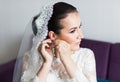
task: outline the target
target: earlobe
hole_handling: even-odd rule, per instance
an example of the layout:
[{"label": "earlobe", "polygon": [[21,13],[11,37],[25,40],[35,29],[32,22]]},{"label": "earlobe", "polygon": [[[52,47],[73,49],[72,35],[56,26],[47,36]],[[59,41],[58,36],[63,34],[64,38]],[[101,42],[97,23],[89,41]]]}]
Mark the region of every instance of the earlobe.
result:
[{"label": "earlobe", "polygon": [[49,31],[48,36],[49,34],[50,39],[54,41],[56,37],[56,35],[53,31]]}]

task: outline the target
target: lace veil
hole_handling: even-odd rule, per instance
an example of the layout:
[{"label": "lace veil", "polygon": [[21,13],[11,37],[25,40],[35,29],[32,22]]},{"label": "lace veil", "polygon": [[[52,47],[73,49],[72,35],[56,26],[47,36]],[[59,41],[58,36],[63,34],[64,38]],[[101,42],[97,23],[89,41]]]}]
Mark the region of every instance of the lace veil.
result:
[{"label": "lace veil", "polygon": [[[38,72],[38,71],[42,64],[42,62],[41,60],[40,62],[39,59],[40,57],[41,59],[42,60],[42,57],[40,55],[40,54],[37,49],[38,49],[38,47],[42,40],[44,40],[46,37],[48,32],[47,25],[49,20],[52,15],[53,11],[53,5],[58,2],[65,2],[71,4],[77,8],[80,8],[78,7],[79,5],[79,0],[63,0],[65,1],[59,0],[54,0],[52,1],[44,6],[45,7],[41,8],[39,15],[39,16],[35,22],[37,26],[38,32],[37,30],[37,35],[35,35],[37,36],[33,35],[32,28],[31,23],[32,25],[32,20],[31,20],[26,28],[26,30],[22,41],[18,55],[15,66],[13,78],[13,82],[20,82],[21,77],[22,73],[22,65],[23,57],[26,51],[29,51],[27,52],[29,55],[29,67],[27,71],[25,71],[23,77],[27,79],[26,80],[25,82],[28,82],[30,79],[35,77],[37,72]],[[78,9],[77,9],[78,11],[80,10]]]}]

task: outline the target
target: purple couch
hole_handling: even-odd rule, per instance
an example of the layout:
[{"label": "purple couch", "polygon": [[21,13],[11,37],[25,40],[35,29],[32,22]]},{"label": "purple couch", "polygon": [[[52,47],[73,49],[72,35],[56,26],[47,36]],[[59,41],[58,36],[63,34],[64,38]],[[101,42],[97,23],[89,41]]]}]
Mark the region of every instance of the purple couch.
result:
[{"label": "purple couch", "polygon": [[97,77],[101,79],[105,79],[112,80],[116,82],[120,82],[120,43],[114,43],[116,44],[107,42],[99,41],[95,40],[83,39],[81,43],[81,47],[91,48],[90,49],[92,50],[93,50],[93,51],[95,55],[96,65]]},{"label": "purple couch", "polygon": [[[107,42],[99,41],[95,40],[83,39],[81,43],[81,47],[83,47],[90,48],[92,51],[93,49],[93,51],[95,55],[96,65],[97,77],[101,79],[107,79],[112,80],[118,82],[120,82],[120,69],[119,71],[120,67],[120,43],[115,43],[115,44]],[[15,60],[13,60],[5,64],[1,65],[0,66],[0,82],[12,82],[13,72],[14,68]]]},{"label": "purple couch", "polygon": [[15,60],[13,60],[9,62],[4,64],[0,65],[0,82],[12,82],[13,74],[15,64]]}]

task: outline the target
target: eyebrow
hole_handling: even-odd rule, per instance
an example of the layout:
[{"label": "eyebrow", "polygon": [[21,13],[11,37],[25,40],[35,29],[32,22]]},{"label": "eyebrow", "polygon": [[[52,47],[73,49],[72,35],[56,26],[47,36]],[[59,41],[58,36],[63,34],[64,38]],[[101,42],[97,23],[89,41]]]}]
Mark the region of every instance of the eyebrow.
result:
[{"label": "eyebrow", "polygon": [[77,29],[77,27],[74,27],[69,30],[76,29]]},{"label": "eyebrow", "polygon": [[[76,29],[77,29],[77,27],[74,27],[69,30]],[[81,21],[79,28],[82,26],[82,22]]]}]

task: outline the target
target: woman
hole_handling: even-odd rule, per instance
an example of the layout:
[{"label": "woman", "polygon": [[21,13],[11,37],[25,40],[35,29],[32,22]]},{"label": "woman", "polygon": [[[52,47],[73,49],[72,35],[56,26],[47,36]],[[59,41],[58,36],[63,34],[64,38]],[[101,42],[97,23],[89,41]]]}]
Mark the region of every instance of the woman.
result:
[{"label": "woman", "polygon": [[96,79],[95,61],[93,52],[89,49],[85,48],[80,48],[80,43],[83,37],[83,35],[81,29],[81,22],[79,14],[76,8],[69,4],[62,2],[57,2],[59,3],[51,4],[50,4],[46,6],[41,10],[40,14],[35,17],[34,18],[32,23],[33,25],[33,31],[35,35],[34,39],[33,40],[33,45],[30,51],[28,52],[24,55],[23,64],[23,73],[21,77],[21,82],[97,82]]}]

